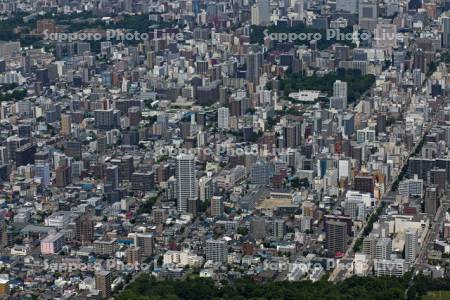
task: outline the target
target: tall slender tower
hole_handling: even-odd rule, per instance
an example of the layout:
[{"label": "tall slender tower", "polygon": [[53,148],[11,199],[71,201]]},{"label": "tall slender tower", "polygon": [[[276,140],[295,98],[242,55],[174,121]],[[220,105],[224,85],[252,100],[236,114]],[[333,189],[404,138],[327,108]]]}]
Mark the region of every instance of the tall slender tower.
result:
[{"label": "tall slender tower", "polygon": [[442,46],[445,48],[450,47],[450,17],[448,16],[444,16],[446,17],[442,17]]},{"label": "tall slender tower", "polygon": [[178,211],[186,212],[188,208],[188,199],[197,197],[196,188],[196,180],[195,163],[195,159],[193,155],[183,154],[177,155],[176,164],[176,184],[177,206]]},{"label": "tall slender tower", "polygon": [[405,232],[405,260],[408,262],[413,263],[415,260],[417,254],[418,246],[418,234],[417,229],[411,228]]},{"label": "tall slender tower", "polygon": [[247,54],[247,60],[246,79],[251,82],[257,84],[259,83],[259,78],[263,60],[263,56],[261,52],[254,52],[252,51]]},{"label": "tall slender tower", "polygon": [[348,96],[347,89],[347,82],[342,81],[340,80],[336,80],[333,85],[333,91],[334,97],[338,97],[342,99],[342,103],[343,109],[346,109],[347,105],[347,100]]}]

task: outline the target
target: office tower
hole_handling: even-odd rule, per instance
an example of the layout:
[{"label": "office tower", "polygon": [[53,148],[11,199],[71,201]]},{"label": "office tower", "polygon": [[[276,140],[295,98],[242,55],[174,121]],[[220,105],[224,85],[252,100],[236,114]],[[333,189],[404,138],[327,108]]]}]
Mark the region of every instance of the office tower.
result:
[{"label": "office tower", "polygon": [[375,257],[376,249],[376,245],[379,238],[377,234],[371,233],[363,239],[362,252],[367,255],[371,258],[373,258]]},{"label": "office tower", "polygon": [[339,61],[344,60],[344,61],[349,59],[350,55],[350,47],[346,45],[336,45],[335,48],[335,59]]},{"label": "office tower", "polygon": [[431,185],[433,186],[428,186],[425,191],[425,213],[430,214],[428,215],[434,216],[436,213],[439,206],[438,199],[438,189],[437,185]]},{"label": "office tower", "polygon": [[264,239],[266,235],[266,222],[264,218],[262,217],[254,217],[250,222],[250,235],[254,240]]},{"label": "office tower", "polygon": [[379,113],[377,116],[377,121],[376,130],[377,134],[384,133],[385,133],[387,124],[387,120],[386,115],[385,113]]},{"label": "office tower", "polygon": [[105,185],[110,185],[112,190],[116,190],[118,188],[119,184],[119,169],[117,165],[112,165],[114,166],[108,166],[105,170]]},{"label": "office tower", "polygon": [[266,185],[269,183],[270,177],[270,172],[268,164],[263,160],[260,159],[253,164],[251,168],[251,184],[258,185]]},{"label": "office tower", "polygon": [[329,256],[334,256],[338,253],[345,253],[347,244],[347,224],[343,222],[331,220],[327,220],[325,224],[326,238],[326,247],[328,251]]},{"label": "office tower", "polygon": [[302,204],[302,215],[312,217],[310,218],[314,218],[314,216],[316,213],[316,205],[312,202],[308,201],[304,201]]},{"label": "office tower", "polygon": [[71,164],[71,176],[74,177],[80,178],[83,170],[83,162],[81,161],[73,161]]},{"label": "office tower", "polygon": [[311,230],[312,218],[313,217],[302,215],[300,217],[300,228],[301,232],[309,232]]},{"label": "office tower", "polygon": [[91,217],[87,214],[82,214],[76,219],[75,224],[75,228],[76,240],[80,242],[83,245],[92,243],[94,239],[94,222]]},{"label": "office tower", "polygon": [[346,109],[347,105],[348,97],[347,86],[347,82],[339,81],[341,80],[336,80],[333,85],[333,96],[342,99],[342,103],[343,109]]},{"label": "office tower", "polygon": [[415,260],[418,250],[418,233],[417,229],[413,228],[411,228],[405,231],[405,260],[408,262],[413,263]]},{"label": "office tower", "polygon": [[365,193],[373,193],[374,191],[374,179],[372,176],[358,175],[360,176],[355,176],[354,181],[354,190],[359,191]]},{"label": "office tower", "polygon": [[137,233],[135,234],[134,243],[135,247],[139,247],[141,249],[141,253],[143,257],[149,257],[153,255],[154,249],[154,239],[153,234],[149,233]]},{"label": "office tower", "polygon": [[211,199],[211,216],[214,217],[222,217],[224,212],[224,208],[223,197],[221,196],[213,196]]},{"label": "office tower", "polygon": [[30,138],[31,136],[32,129],[30,124],[19,124],[18,127],[18,134],[19,138]]},{"label": "office tower", "polygon": [[139,171],[135,171],[131,176],[131,189],[134,191],[150,192],[150,191],[154,190],[155,187],[154,172],[146,171],[148,172]]},{"label": "office tower", "polygon": [[393,51],[393,65],[401,70],[403,69],[402,67],[404,64],[406,55],[405,51]]},{"label": "office tower", "polygon": [[222,240],[213,240],[211,239],[206,241],[206,260],[210,260],[214,262],[221,263],[226,263],[227,261],[228,251],[226,241]]},{"label": "office tower", "polygon": [[48,69],[46,68],[41,68],[36,70],[36,81],[41,82],[44,86],[49,84],[50,81],[49,80]]},{"label": "office tower", "polygon": [[119,166],[119,181],[127,180],[130,181],[133,173],[134,171],[134,160],[133,156],[129,155],[126,155],[121,158]]},{"label": "office tower", "polygon": [[208,61],[204,60],[200,60],[196,62],[196,73],[201,74],[207,74],[208,70],[208,65],[209,67]]},{"label": "office tower", "polygon": [[422,5],[423,1],[421,0],[409,0],[407,1],[408,3],[408,9],[411,10],[417,10],[422,8]]},{"label": "office tower", "polygon": [[137,128],[132,128],[122,131],[122,143],[123,145],[138,146],[139,142],[139,132]]},{"label": "office tower", "polygon": [[201,177],[199,181],[199,200],[201,201],[205,201],[210,200],[213,194],[213,181],[211,178],[207,177]]},{"label": "office tower", "polygon": [[421,70],[419,69],[414,69],[412,73],[413,82],[416,87],[419,88],[421,87],[424,79],[424,76]]},{"label": "office tower", "polygon": [[268,0],[257,0],[257,1],[251,8],[251,24],[254,25],[268,25],[270,22],[270,17],[271,13],[270,8],[270,1]]},{"label": "office tower", "polygon": [[5,216],[0,216],[0,247],[3,247],[1,248],[8,246],[8,226],[4,217]]},{"label": "office tower", "polygon": [[446,169],[440,168],[432,168],[434,169],[430,170],[430,180],[431,184],[436,185],[438,189],[438,191],[445,191],[447,184],[447,173]]},{"label": "office tower", "polygon": [[49,186],[50,184],[50,166],[48,162],[40,162],[35,164],[35,177],[40,179],[41,184],[45,187]]},{"label": "office tower", "polygon": [[188,208],[188,198],[194,198],[197,196],[196,187],[196,178],[195,163],[195,159],[193,155],[183,154],[177,155],[176,164],[176,184],[177,206],[178,211],[182,211],[186,212]]},{"label": "office tower", "polygon": [[196,139],[192,139],[192,143],[194,143],[196,142],[197,147],[200,148],[204,148],[207,144],[208,139],[208,135],[207,133],[203,131],[199,131],[197,134]]},{"label": "office tower", "polygon": [[364,220],[365,218],[365,205],[361,200],[355,199],[347,199],[344,203],[344,209],[345,215],[357,220]]},{"label": "office tower", "polygon": [[123,8],[124,12],[131,13],[133,12],[133,1],[131,0],[124,0],[123,3]]},{"label": "office tower", "polygon": [[82,158],[82,146],[81,142],[75,141],[69,141],[65,143],[64,148],[64,153],[69,157],[71,157],[75,159],[76,160],[81,160]]},{"label": "office tower", "polygon": [[67,136],[69,136],[71,133],[71,116],[66,114],[62,114],[61,117],[61,134]]},{"label": "office tower", "polygon": [[94,123],[95,128],[103,130],[109,130],[120,127],[119,126],[120,120],[120,111],[118,110],[108,109],[110,110],[95,110],[94,113],[95,122]]},{"label": "office tower", "polygon": [[344,109],[344,102],[342,98],[341,97],[337,97],[333,96],[331,97],[330,98],[329,105],[330,109],[335,109],[339,110]]},{"label": "office tower", "polygon": [[[6,72],[6,61],[4,59],[0,59],[0,73]],[[23,62],[24,66],[24,73],[28,74],[26,73],[30,73],[29,72],[29,71],[28,72],[25,70],[28,70],[28,69],[26,69],[26,67],[25,62]],[[27,55],[23,60],[27,61],[26,60]],[[29,69],[31,71],[31,65]]]},{"label": "office tower", "polygon": [[377,24],[378,12],[378,5],[377,0],[360,0],[359,5],[359,24],[361,28],[366,30],[373,31],[375,28]]},{"label": "office tower", "polygon": [[275,219],[274,221],[273,219],[272,230],[272,234],[275,238],[280,240],[284,237],[286,229],[285,220],[281,219]]},{"label": "office tower", "polygon": [[337,0],[336,3],[336,11],[340,11],[347,12],[353,14],[357,14],[358,12],[358,0]]},{"label": "office tower", "polygon": [[344,115],[343,121],[344,133],[346,136],[350,136],[354,133],[355,127],[355,118],[353,113],[348,113]]},{"label": "office tower", "polygon": [[172,176],[167,180],[167,184],[166,197],[169,201],[176,200],[177,200],[177,180]]},{"label": "office tower", "polygon": [[392,251],[392,240],[389,238],[379,238],[375,246],[375,258],[378,259],[390,259],[390,258]]},{"label": "office tower", "polygon": [[229,108],[225,107],[220,107],[218,110],[218,128],[226,130],[229,129]]},{"label": "office tower", "polygon": [[107,271],[100,271],[95,273],[95,283],[96,289],[100,291],[102,299],[103,298],[108,298],[110,297],[112,293],[111,288],[112,280],[112,276],[111,272]]},{"label": "office tower", "polygon": [[192,123],[189,121],[181,121],[180,124],[181,137],[184,139],[186,139],[190,137],[191,135]]},{"label": "office tower", "polygon": [[445,48],[449,48],[450,46],[450,18],[449,16],[445,16],[441,18],[442,24],[442,47]]},{"label": "office tower", "polygon": [[284,147],[288,148],[292,148],[294,149],[298,147],[301,143],[301,124],[297,122],[295,123],[290,124],[283,128],[283,135]]},{"label": "office tower", "polygon": [[30,164],[34,164],[35,160],[36,145],[32,143],[28,143],[24,145],[19,147],[15,152],[15,159],[16,167],[17,167]]},{"label": "office tower", "polygon": [[67,165],[62,165],[58,167],[57,167],[55,171],[55,183],[56,187],[62,188],[65,187],[71,183],[71,171],[69,166]]},{"label": "office tower", "polygon": [[188,198],[187,201],[188,205],[187,212],[191,214],[195,217],[197,214],[199,210],[199,201],[197,197],[191,197],[193,198]]},{"label": "office tower", "polygon": [[414,52],[413,57],[413,62],[412,69],[419,69],[422,71],[420,72],[426,73],[427,70],[426,65],[426,60],[424,51],[421,49],[419,48]]},{"label": "office tower", "polygon": [[294,10],[297,14],[297,20],[303,20],[305,16],[304,11],[304,0],[296,0],[294,6]]},{"label": "office tower", "polygon": [[400,182],[398,187],[398,191],[400,195],[409,196],[418,196],[422,197],[423,193],[423,179],[418,179],[418,177],[416,173],[413,178],[407,179],[404,180]]},{"label": "office tower", "polygon": [[128,109],[128,114],[130,125],[131,126],[138,126],[142,119],[142,115],[141,111],[139,107],[133,106]]},{"label": "office tower", "polygon": [[247,55],[246,64],[247,62],[246,71],[246,79],[250,82],[256,84],[258,84],[263,61],[263,56],[261,52],[257,52],[251,51]]}]

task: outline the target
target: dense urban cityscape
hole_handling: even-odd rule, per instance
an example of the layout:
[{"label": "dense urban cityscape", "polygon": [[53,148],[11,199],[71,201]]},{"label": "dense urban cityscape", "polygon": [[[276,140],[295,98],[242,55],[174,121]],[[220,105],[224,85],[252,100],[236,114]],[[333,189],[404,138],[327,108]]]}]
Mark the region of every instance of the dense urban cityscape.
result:
[{"label": "dense urban cityscape", "polygon": [[450,299],[450,2],[445,0],[103,0],[0,0],[0,297],[10,299],[416,299]]}]

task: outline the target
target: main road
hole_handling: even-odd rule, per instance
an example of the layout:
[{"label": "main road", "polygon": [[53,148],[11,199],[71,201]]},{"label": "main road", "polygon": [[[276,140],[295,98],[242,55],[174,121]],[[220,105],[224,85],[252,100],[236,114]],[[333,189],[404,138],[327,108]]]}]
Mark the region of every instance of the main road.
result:
[{"label": "main road", "polygon": [[[362,236],[365,229],[369,224],[367,221],[354,238],[351,244],[347,249],[344,256],[338,262],[335,269],[333,271],[328,280],[332,282],[336,282],[340,281],[344,279],[348,273],[349,269],[345,268],[353,261],[353,250],[356,243]],[[410,158],[416,151],[430,129],[436,125],[436,113],[423,131],[422,129],[422,134],[420,140],[415,143],[414,147],[402,161],[399,170],[399,172],[396,176],[388,185],[386,189],[381,197],[381,201],[378,201],[376,206],[367,219],[368,220],[372,217],[381,206],[382,200],[391,193],[394,182],[398,180],[400,175],[408,162]]]}]

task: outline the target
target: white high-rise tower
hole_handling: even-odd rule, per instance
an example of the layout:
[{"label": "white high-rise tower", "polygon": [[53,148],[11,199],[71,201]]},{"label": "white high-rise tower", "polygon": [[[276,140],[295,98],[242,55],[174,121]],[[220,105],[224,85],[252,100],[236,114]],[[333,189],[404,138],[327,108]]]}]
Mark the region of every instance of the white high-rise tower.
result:
[{"label": "white high-rise tower", "polygon": [[333,95],[334,97],[338,97],[342,99],[343,108],[345,109],[347,106],[347,99],[348,95],[347,90],[347,82],[339,81],[341,80],[336,80],[333,85]]},{"label": "white high-rise tower", "polygon": [[196,185],[195,159],[193,155],[183,154],[177,155],[176,164],[176,184],[177,206],[178,211],[186,212],[188,208],[188,199],[197,197]]},{"label": "white high-rise tower", "polygon": [[405,233],[405,260],[408,262],[413,263],[415,260],[417,254],[418,246],[418,236],[417,229],[409,228]]},{"label": "white high-rise tower", "polygon": [[218,128],[221,129],[225,129],[225,130],[229,129],[229,108],[225,107],[220,107],[218,110]]}]

